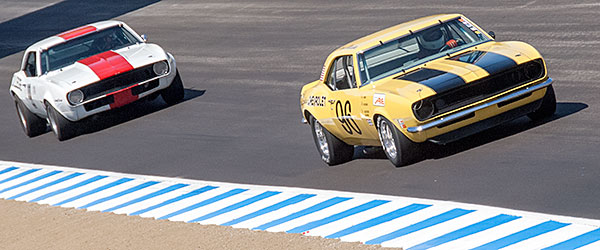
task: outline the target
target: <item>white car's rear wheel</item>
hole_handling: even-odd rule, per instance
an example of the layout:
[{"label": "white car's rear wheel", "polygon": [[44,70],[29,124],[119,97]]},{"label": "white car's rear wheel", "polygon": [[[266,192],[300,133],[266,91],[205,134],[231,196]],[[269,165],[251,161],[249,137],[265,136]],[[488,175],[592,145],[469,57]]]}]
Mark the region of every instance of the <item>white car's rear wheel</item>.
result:
[{"label": "white car's rear wheel", "polygon": [[347,162],[352,160],[354,152],[354,146],[345,143],[333,135],[328,131],[313,117],[311,117],[310,123],[314,141],[323,161],[329,165],[335,165]]},{"label": "white car's rear wheel", "polygon": [[20,123],[24,131],[27,136],[32,137],[39,135],[47,131],[47,125],[45,120],[30,112],[21,100],[17,98],[15,101],[16,110],[19,117]]},{"label": "white car's rear wheel", "polygon": [[46,109],[47,113],[48,121],[52,130],[56,136],[59,141],[67,140],[75,136],[77,131],[76,130],[76,123],[70,121],[63,117],[59,112],[55,110],[53,106],[49,104],[46,104]]},{"label": "white car's rear wheel", "polygon": [[411,141],[403,134],[387,119],[383,117],[379,117],[377,121],[378,126],[377,127],[380,141],[383,147],[385,153],[389,160],[397,167],[407,165],[421,158],[421,154],[420,145]]}]

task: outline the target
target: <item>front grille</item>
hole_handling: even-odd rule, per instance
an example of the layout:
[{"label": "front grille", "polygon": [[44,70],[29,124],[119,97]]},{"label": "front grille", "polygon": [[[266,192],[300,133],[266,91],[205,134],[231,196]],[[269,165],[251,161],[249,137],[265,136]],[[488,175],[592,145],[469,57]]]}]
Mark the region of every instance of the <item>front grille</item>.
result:
[{"label": "front grille", "polygon": [[110,95],[88,103],[83,104],[86,111],[90,111],[97,108],[114,103],[114,97],[111,95]]},{"label": "front grille", "polygon": [[89,85],[85,86],[79,89],[84,93],[84,102],[91,99],[123,89],[138,83],[140,83],[151,79],[157,77],[153,70],[153,64],[151,64],[135,69],[110,77]]},{"label": "front grille", "polygon": [[[484,78],[467,84],[460,87],[449,90],[413,103],[413,110],[417,118],[422,121],[430,118],[482,100],[543,77],[545,74],[543,63],[541,59],[537,59],[526,63],[521,64],[511,69]],[[415,109],[416,106],[424,104],[422,103],[428,103],[433,104],[435,110],[424,117],[420,116]]]},{"label": "front grille", "polygon": [[[106,105],[109,105],[115,102],[114,96],[112,95],[108,95],[108,96],[83,104],[86,111],[90,111]],[[149,82],[133,87],[131,90],[132,95],[136,96],[140,94],[155,88],[159,86],[159,79],[156,79]]]}]

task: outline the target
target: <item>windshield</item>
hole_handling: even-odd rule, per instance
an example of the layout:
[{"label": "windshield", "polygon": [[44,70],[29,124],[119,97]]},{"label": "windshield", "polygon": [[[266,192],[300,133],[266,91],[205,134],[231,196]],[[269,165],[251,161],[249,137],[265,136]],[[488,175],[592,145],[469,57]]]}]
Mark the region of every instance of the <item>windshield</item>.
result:
[{"label": "windshield", "polygon": [[79,60],[104,52],[111,50],[116,50],[139,42],[132,34],[122,27],[116,25],[115,27],[109,28],[67,41],[50,48],[41,54],[42,73],[55,70],[73,64]]},{"label": "windshield", "polygon": [[433,59],[443,56],[474,45],[489,41],[490,39],[465,19],[459,18],[445,23],[439,24],[386,43],[368,50],[363,53],[358,55],[361,78],[363,84],[386,77]]}]

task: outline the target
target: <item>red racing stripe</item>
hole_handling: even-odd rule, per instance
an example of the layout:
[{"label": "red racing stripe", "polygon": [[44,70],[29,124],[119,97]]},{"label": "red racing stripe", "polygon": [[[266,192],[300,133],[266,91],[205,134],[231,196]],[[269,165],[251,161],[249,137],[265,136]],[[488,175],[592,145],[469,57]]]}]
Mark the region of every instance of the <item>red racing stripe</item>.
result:
[{"label": "red racing stripe", "polygon": [[84,35],[91,32],[96,31],[96,28],[93,26],[84,26],[82,27],[81,27],[64,32],[57,35],[58,36],[66,40],[68,40],[79,36]]},{"label": "red racing stripe", "polygon": [[126,59],[117,53],[111,51],[107,51],[81,60],[77,61],[89,67],[101,80],[133,69],[133,68]]}]

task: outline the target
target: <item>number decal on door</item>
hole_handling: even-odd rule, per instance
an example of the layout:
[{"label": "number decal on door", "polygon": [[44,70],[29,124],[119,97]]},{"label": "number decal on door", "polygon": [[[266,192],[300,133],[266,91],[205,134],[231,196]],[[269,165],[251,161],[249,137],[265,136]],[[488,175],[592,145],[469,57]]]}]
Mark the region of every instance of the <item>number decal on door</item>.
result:
[{"label": "number decal on door", "polygon": [[342,126],[342,127],[347,133],[352,134],[355,132],[360,135],[362,134],[362,133],[359,127],[355,121],[352,117],[351,113],[352,111],[350,102],[347,100],[343,105],[342,102],[338,100],[336,103],[336,115]]}]

